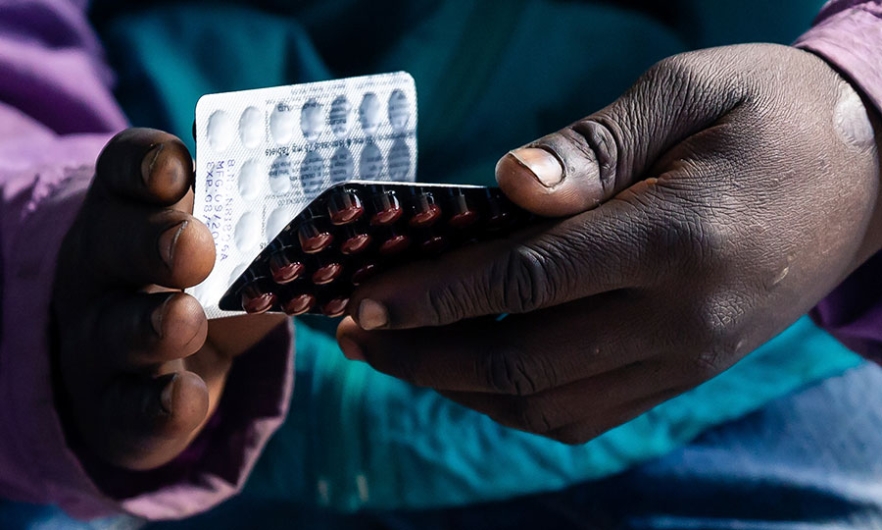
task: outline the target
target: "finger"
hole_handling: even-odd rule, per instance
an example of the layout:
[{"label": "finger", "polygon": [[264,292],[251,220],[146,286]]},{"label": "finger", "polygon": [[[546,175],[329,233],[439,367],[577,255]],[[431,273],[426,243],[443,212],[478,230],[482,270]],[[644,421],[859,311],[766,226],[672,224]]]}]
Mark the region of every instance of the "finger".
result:
[{"label": "finger", "polygon": [[571,445],[583,444],[615,428],[628,422],[649,411],[660,404],[685,391],[675,389],[644,397],[617,407],[612,408],[592,417],[582,418],[573,423],[547,431],[541,434],[549,438]]},{"label": "finger", "polygon": [[89,212],[83,239],[86,246],[84,257],[90,264],[83,270],[93,270],[99,282],[112,285],[141,286],[149,284],[156,284],[172,288],[185,288],[198,284],[208,276],[214,264],[215,256],[215,246],[210,232],[206,226],[189,214],[178,210],[168,209],[156,210],[150,207],[127,205],[123,203],[109,202],[102,208]]},{"label": "finger", "polygon": [[467,321],[444,327],[389,331],[364,331],[349,318],[342,320],[337,331],[338,341],[347,357],[365,360],[379,371],[416,385],[450,391],[529,396],[632,364],[656,354],[660,346],[653,332],[634,333],[635,324],[646,330],[658,329],[661,311],[635,310],[629,295],[617,298],[601,297],[590,307],[582,302],[536,312],[526,316],[511,315],[501,321],[484,322]]},{"label": "finger", "polygon": [[656,160],[672,147],[693,134],[707,127],[738,106],[743,97],[741,91],[723,87],[726,76],[696,75],[692,54],[684,54],[660,62],[643,75],[631,89],[611,105],[596,113],[509,153],[500,160],[496,169],[497,180],[504,193],[515,203],[526,209],[543,216],[568,216],[594,208],[645,176]]},{"label": "finger", "polygon": [[180,201],[191,188],[193,183],[193,164],[192,159],[185,145],[175,136],[158,130],[141,128],[134,128],[123,131],[110,140],[99,156],[96,166],[96,186],[99,191],[110,197],[127,199],[154,205],[169,206]]},{"label": "finger", "polygon": [[286,314],[264,313],[262,314],[248,314],[225,318],[215,319],[209,322],[212,343],[217,350],[219,355],[229,358],[237,356],[249,350],[274,329],[290,319]]},{"label": "finger", "polygon": [[[667,243],[677,231],[672,218],[660,223],[653,220],[660,212],[669,217],[668,208],[657,208],[652,188],[635,192],[631,200],[614,200],[599,208],[571,218],[559,220],[539,231],[522,232],[508,237],[462,248],[432,260],[423,260],[398,269],[392,274],[380,275],[354,291],[349,307],[353,318],[365,329],[399,329],[443,325],[469,318],[506,313],[524,313],[609,291],[646,286],[676,264],[677,252],[665,253]],[[664,253],[664,259],[654,259]]]},{"label": "finger", "polygon": [[665,372],[663,360],[636,363],[608,372],[530,396],[513,396],[482,393],[440,392],[446,397],[464,406],[482,413],[505,426],[537,434],[547,434],[562,428],[579,423],[593,425],[596,429],[594,436],[612,427],[637,416],[649,408],[675,395],[685,391],[691,386]]},{"label": "finger", "polygon": [[171,460],[190,442],[196,429],[206,418],[209,401],[207,388],[200,377],[190,372],[181,372],[150,379],[128,376],[118,377],[104,393],[100,412],[87,437],[92,446],[111,462],[124,468],[140,470],[155,468]]},{"label": "finger", "polygon": [[196,299],[186,294],[177,292],[127,295],[107,305],[97,327],[96,335],[101,338],[104,345],[102,349],[107,366],[117,370],[134,371],[157,366],[163,363],[188,357],[199,350],[205,342],[209,324],[202,307]]}]

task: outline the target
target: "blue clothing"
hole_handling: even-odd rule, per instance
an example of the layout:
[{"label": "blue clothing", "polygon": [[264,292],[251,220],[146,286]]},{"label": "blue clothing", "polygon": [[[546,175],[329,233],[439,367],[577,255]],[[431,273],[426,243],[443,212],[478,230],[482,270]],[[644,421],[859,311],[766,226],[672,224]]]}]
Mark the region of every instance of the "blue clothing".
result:
[{"label": "blue clothing", "polygon": [[838,373],[864,362],[805,318],[734,366],[727,372],[582,446],[570,446],[500,426],[487,417],[449,401],[432,390],[417,388],[375,371],[365,364],[348,361],[338,352],[333,338],[299,324],[296,339],[296,383],[288,419],[266,448],[243,495],[311,502],[343,511],[366,509],[418,509],[464,505],[565,488],[580,482],[602,478],[670,452],[712,427],[742,416],[813,381]]},{"label": "blue clothing", "polygon": [[[865,362],[839,376],[826,379],[790,395],[773,400],[759,410],[709,430],[671,453],[601,480],[585,482],[560,491],[456,508],[418,511],[372,511],[351,515],[316,507],[313,503],[292,501],[283,490],[271,495],[272,486],[258,473],[242,495],[209,512],[189,520],[149,525],[152,530],[239,528],[320,528],[328,530],[443,530],[495,530],[529,528],[661,530],[665,529],[818,530],[882,528],[882,450],[882,368]],[[126,517],[84,523],[73,522],[56,508],[0,502],[0,529],[128,530],[142,527],[142,522]]]},{"label": "blue clothing", "polygon": [[155,530],[204,529],[227,527],[426,530],[494,530],[532,528],[576,529],[679,530],[821,530],[882,528],[882,410],[882,368],[868,363],[766,404],[762,409],[712,429],[665,456],[601,480],[590,481],[555,492],[443,510],[381,512],[373,511],[348,516],[284,498],[253,496],[250,490],[215,510],[182,523],[166,523],[150,526]]}]

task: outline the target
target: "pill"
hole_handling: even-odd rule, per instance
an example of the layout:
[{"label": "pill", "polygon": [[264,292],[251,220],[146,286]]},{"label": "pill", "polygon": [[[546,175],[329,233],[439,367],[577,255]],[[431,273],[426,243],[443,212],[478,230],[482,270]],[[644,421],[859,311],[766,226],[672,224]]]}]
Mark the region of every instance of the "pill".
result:
[{"label": "pill", "polygon": [[360,233],[354,230],[352,230],[347,232],[347,237],[340,246],[340,252],[346,255],[358,254],[366,250],[372,241],[372,237],[366,233]]},{"label": "pill", "polygon": [[379,247],[379,253],[383,255],[387,255],[399,254],[408,248],[411,242],[410,238],[406,235],[392,231],[391,230],[388,236]]},{"label": "pill", "polygon": [[302,106],[300,122],[301,131],[307,142],[312,142],[316,141],[322,131],[324,124],[322,106],[314,98],[309,100]]},{"label": "pill", "polygon": [[370,221],[372,225],[380,226],[393,224],[400,218],[403,212],[399,200],[393,191],[384,191],[374,196],[373,201],[374,213]]},{"label": "pill", "polygon": [[328,247],[333,241],[334,237],[329,231],[321,229],[314,220],[310,220],[301,224],[298,230],[298,235],[302,250],[306,253],[311,254],[320,252]]},{"label": "pill", "polygon": [[260,164],[257,160],[252,159],[245,162],[241,167],[239,171],[238,190],[243,199],[251,201],[257,199],[263,189],[263,183],[268,177],[265,167]]},{"label": "pill", "polygon": [[410,151],[405,140],[397,137],[389,151],[387,164],[389,176],[392,180],[403,180],[410,171],[410,159],[411,161]]},{"label": "pill", "polygon": [[227,113],[222,110],[217,110],[209,117],[206,131],[209,144],[215,150],[219,152],[227,149],[236,135],[236,126],[232,118]]},{"label": "pill", "polygon": [[329,169],[331,184],[336,184],[348,181],[353,178],[354,168],[354,163],[352,155],[347,146],[339,146],[334,152],[330,160],[330,165]]},{"label": "pill", "polygon": [[416,198],[413,214],[408,223],[414,227],[428,227],[434,224],[441,216],[441,209],[436,203],[434,197],[431,193],[425,192],[418,195]]},{"label": "pill", "polygon": [[303,191],[307,198],[312,199],[317,196],[323,191],[322,187],[324,183],[325,165],[324,161],[321,155],[318,151],[312,151],[307,153],[302,162],[300,168],[300,183]]},{"label": "pill", "polygon": [[337,317],[341,316],[345,313],[349,300],[349,298],[345,296],[339,296],[329,300],[322,305],[321,310],[323,314],[329,317]]},{"label": "pill", "polygon": [[356,270],[352,275],[350,281],[354,286],[358,286],[379,272],[379,267],[374,263],[367,263]]},{"label": "pill", "polygon": [[453,214],[447,223],[453,227],[459,229],[465,228],[473,224],[478,220],[478,214],[469,205],[465,195],[461,190],[454,190],[451,195],[452,201]]},{"label": "pill", "polygon": [[395,89],[390,95],[388,103],[388,117],[393,129],[397,132],[404,130],[410,118],[410,110],[407,97],[401,89]]},{"label": "pill", "polygon": [[240,117],[239,124],[239,133],[242,144],[247,148],[252,149],[259,146],[263,142],[264,136],[264,118],[261,112],[255,107],[252,106],[245,109]]},{"label": "pill", "polygon": [[336,98],[331,104],[328,121],[332,132],[339,138],[344,137],[349,130],[350,126],[351,105],[345,96],[341,95]]},{"label": "pill", "polygon": [[257,314],[266,312],[276,303],[276,295],[271,292],[264,292],[255,284],[250,284],[242,290],[241,300],[243,309],[248,313]]},{"label": "pill", "polygon": [[257,249],[260,241],[260,217],[254,212],[247,212],[241,216],[235,227],[234,232],[234,238],[236,245],[243,253],[250,254]]},{"label": "pill", "polygon": [[359,121],[365,134],[372,135],[376,133],[382,119],[381,112],[382,112],[380,100],[375,93],[370,92],[365,94],[359,107]]},{"label": "pill", "polygon": [[294,109],[288,104],[283,102],[276,105],[270,115],[270,134],[277,145],[284,145],[290,143],[293,138],[295,123]]},{"label": "pill", "polygon": [[299,261],[291,261],[285,254],[285,252],[280,250],[271,255],[269,262],[269,266],[272,278],[277,284],[287,284],[298,278],[303,273],[305,266]]},{"label": "pill", "polygon": [[291,316],[295,316],[303,314],[311,310],[315,304],[315,296],[309,293],[301,293],[293,296],[284,304],[283,309],[285,313]]},{"label": "pill", "polygon": [[356,193],[348,190],[341,191],[343,192],[333,194],[328,201],[328,210],[331,222],[335,225],[342,225],[350,223],[361,217],[364,211],[361,201]]},{"label": "pill", "polygon": [[294,174],[293,163],[291,159],[288,155],[280,155],[273,160],[268,173],[270,190],[275,194],[280,195],[290,192],[294,178]]},{"label": "pill", "polygon": [[366,180],[375,180],[379,178],[383,168],[383,155],[379,147],[373,143],[366,143],[362,150],[359,161],[359,178]]},{"label": "pill", "polygon": [[339,277],[343,270],[343,266],[338,262],[331,260],[320,262],[320,263],[313,273],[311,278],[314,284],[319,285],[325,285],[330,283]]},{"label": "pill", "polygon": [[273,210],[267,217],[266,222],[265,233],[267,242],[271,241],[285,229],[290,220],[290,210],[285,204]]}]

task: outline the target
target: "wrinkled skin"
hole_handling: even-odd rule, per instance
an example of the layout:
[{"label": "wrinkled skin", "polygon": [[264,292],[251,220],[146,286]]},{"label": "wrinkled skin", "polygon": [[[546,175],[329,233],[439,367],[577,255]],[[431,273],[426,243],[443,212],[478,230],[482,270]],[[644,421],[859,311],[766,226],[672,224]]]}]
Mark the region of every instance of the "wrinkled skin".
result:
[{"label": "wrinkled skin", "polygon": [[70,412],[69,422],[86,449],[102,460],[127,469],[146,470],[171,461],[196,436],[218,402],[233,359],[255,344],[285,318],[278,315],[247,316],[208,322],[200,303],[180,290],[197,284],[208,275],[214,263],[215,251],[209,230],[191,215],[193,204],[193,162],[185,146],[171,134],[147,129],[129,129],[113,138],[98,157],[96,174],[79,215],[63,242],[53,294],[53,308],[59,345],[58,360],[63,388],[57,390]]},{"label": "wrinkled skin", "polygon": [[[569,443],[582,443],[719,374],[808,311],[854,269],[882,247],[879,162],[879,122],[848,83],[820,58],[803,51],[774,45],[742,45],[673,56],[652,68],[621,98],[603,110],[501,158],[496,177],[508,196],[527,209],[557,219],[503,240],[469,247],[380,277],[359,289],[350,304],[351,316],[338,327],[338,340],[347,356],[368,361],[375,369],[438,392],[503,424]],[[551,186],[544,186],[528,167],[534,167]]]}]

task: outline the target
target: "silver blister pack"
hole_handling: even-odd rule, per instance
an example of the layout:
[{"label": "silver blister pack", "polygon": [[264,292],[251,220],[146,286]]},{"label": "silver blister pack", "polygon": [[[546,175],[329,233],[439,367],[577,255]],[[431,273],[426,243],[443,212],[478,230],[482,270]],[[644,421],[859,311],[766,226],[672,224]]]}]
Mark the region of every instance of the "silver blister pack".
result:
[{"label": "silver blister pack", "polygon": [[305,84],[205,95],[197,102],[195,128],[197,141],[194,216],[207,225],[213,236],[217,253],[214,268],[206,281],[187,291],[201,302],[209,319],[242,313],[222,310],[217,306],[225,291],[270,241],[316,197],[333,185],[354,180],[410,182],[415,181],[417,152],[417,105],[414,81],[408,73],[399,72]]}]

